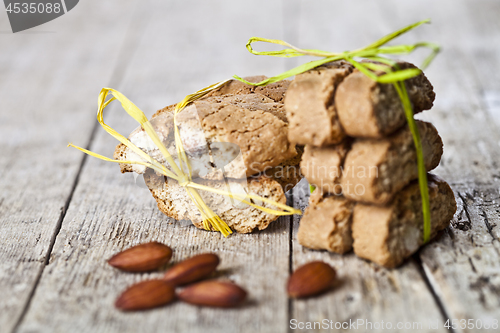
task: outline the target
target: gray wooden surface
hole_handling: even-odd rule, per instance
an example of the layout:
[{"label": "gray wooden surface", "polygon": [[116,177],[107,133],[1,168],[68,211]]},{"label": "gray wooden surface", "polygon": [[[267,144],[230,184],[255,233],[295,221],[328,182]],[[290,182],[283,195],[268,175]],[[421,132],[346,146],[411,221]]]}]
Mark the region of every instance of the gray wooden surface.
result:
[{"label": "gray wooden surface", "polygon": [[[362,320],[386,325],[384,329],[362,325],[342,330],[356,332],[443,332],[446,319],[500,320],[500,20],[500,2],[491,0],[462,1],[284,1],[123,1],[81,2],[69,14],[32,30],[12,35],[5,12],[0,10],[0,219],[0,332],[293,332],[289,321],[306,322],[330,320],[334,323]],[[233,75],[276,74],[304,60],[254,57],[243,47],[250,36],[284,39],[301,47],[340,51],[360,47],[397,28],[429,16],[434,22],[400,38],[404,41],[428,40],[440,43],[444,49],[426,73],[438,93],[434,108],[420,117],[435,123],[445,143],[445,152],[437,174],[449,181],[455,192],[459,208],[451,227],[397,270],[385,270],[349,254],[344,256],[302,248],[295,239],[300,217],[283,217],[264,231],[248,235],[234,235],[226,239],[167,218],[160,213],[147,189],[134,182],[133,176],[120,174],[117,165],[89,158],[65,146],[69,141],[110,156],[116,142],[95,124],[97,92],[106,85],[121,90],[149,115],[198,89]],[[154,239],[174,247],[174,261],[205,251],[216,251],[221,257],[220,275],[244,286],[249,292],[250,300],[242,309],[224,310],[192,307],[181,303],[142,313],[123,314],[114,309],[113,300],[128,284],[162,274],[123,274],[107,266],[105,260],[125,247]],[[318,298],[293,302],[286,297],[284,286],[291,270],[313,259],[328,261],[339,271],[340,283],[334,290]],[[137,126],[115,105],[107,113],[106,121],[124,134]],[[304,209],[307,202],[305,181],[289,194],[289,203]],[[459,327],[454,332],[491,332],[500,330]],[[408,324],[422,323],[422,329],[408,328]],[[409,58],[418,62],[422,54]]]}]

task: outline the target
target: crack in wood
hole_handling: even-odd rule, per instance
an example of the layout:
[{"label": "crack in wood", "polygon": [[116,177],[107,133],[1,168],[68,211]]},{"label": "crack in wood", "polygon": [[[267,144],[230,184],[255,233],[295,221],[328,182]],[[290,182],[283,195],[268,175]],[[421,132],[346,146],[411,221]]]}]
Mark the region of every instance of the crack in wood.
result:
[{"label": "crack in wood", "polygon": [[[44,259],[44,265],[41,266],[35,278],[35,280],[20,314],[13,327],[12,332],[17,332],[30,307],[31,302],[38,286],[44,270],[47,265],[49,265],[53,249],[58,235],[61,230],[64,219],[76,188],[79,182],[80,177],[88,155],[84,154],[83,155],[75,177],[69,194],[62,209]],[[135,38],[126,39],[122,47],[123,52],[120,53],[110,80],[110,86],[116,86],[122,81],[124,73],[123,69],[130,62],[139,42],[139,34],[138,33]],[[90,135],[85,146],[86,149],[90,149],[96,135],[98,127],[97,121],[92,128]],[[134,28],[136,20],[132,20],[127,33],[129,35]],[[145,20],[140,28],[145,29],[145,28],[149,20]],[[148,6],[142,2],[137,5],[140,6]],[[137,11],[137,13],[142,13],[141,11]]]},{"label": "crack in wood", "polygon": [[[464,211],[467,218],[467,224],[470,230],[471,227],[472,229],[472,221],[469,210],[468,204],[466,200],[460,192],[457,192],[457,193],[461,200],[463,204],[463,213]],[[467,197],[469,198],[469,193],[467,192],[465,192]],[[470,200],[474,201],[474,197],[471,197]]]},{"label": "crack in wood", "polygon": [[[414,256],[412,257],[416,264],[418,272],[419,273],[427,288],[431,294],[439,310],[442,317],[444,323],[452,314],[448,314],[442,301],[440,297],[438,296],[437,292],[430,281],[422,262],[420,256]],[[456,332],[452,328],[448,328],[450,332]]]},{"label": "crack in wood", "polygon": [[48,248],[45,256],[44,263],[40,268],[32,288],[24,305],[20,315],[13,328],[12,332],[16,332],[20,325],[28,310],[45,268],[49,263],[54,246],[58,235],[61,229],[63,221],[70,203],[79,180],[82,169],[88,155],[83,155],[75,178],[73,183],[69,194],[64,205],[61,210],[61,212]]},{"label": "crack in wood", "polygon": [[445,229],[445,234],[446,232],[449,236],[452,242],[452,247],[455,247],[455,234],[453,230],[454,229],[449,227]]},{"label": "crack in wood", "polygon": [[470,257],[468,257],[468,260],[472,270],[474,273],[477,273],[477,271]]},{"label": "crack in wood", "polygon": [[[294,223],[293,216],[288,217],[289,225],[289,229],[288,227],[289,237],[289,260],[288,265],[289,275],[293,274],[293,231]],[[293,317],[293,300],[288,296],[287,303],[287,321],[286,325],[288,332],[291,332],[292,330],[289,324]],[[293,192],[293,188],[289,193],[288,199],[286,200],[290,202],[293,207],[297,209],[301,209],[301,207],[296,207]]]},{"label": "crack in wood", "polygon": [[493,229],[490,223],[489,222],[488,218],[484,209],[481,209],[480,215],[483,217],[483,220],[485,224],[489,234],[492,238],[492,240],[496,240],[496,238],[493,233],[492,230]]},{"label": "crack in wood", "polygon": [[463,215],[465,211],[465,210],[462,205],[462,207],[459,213],[457,213],[457,215],[451,222],[451,226],[452,224],[453,228],[458,229],[463,231],[467,231],[471,229],[471,222],[467,219],[463,219]]}]

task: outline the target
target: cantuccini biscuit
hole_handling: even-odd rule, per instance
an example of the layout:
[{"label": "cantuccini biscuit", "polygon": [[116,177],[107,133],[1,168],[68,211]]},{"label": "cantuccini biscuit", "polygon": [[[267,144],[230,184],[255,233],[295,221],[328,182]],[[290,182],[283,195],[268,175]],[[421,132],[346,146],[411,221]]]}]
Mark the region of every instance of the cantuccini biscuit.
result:
[{"label": "cantuccini biscuit", "polygon": [[[343,195],[352,200],[378,204],[387,204],[397,192],[418,176],[416,151],[411,133],[407,126],[390,136],[382,139],[358,139],[354,141],[345,159],[341,181]],[[423,154],[426,170],[430,171],[438,166],[443,152],[443,143],[436,129],[430,122],[416,121],[422,144]]]},{"label": "cantuccini biscuit", "polygon": [[[392,84],[384,84],[378,83],[356,69],[338,85],[335,96],[335,106],[338,118],[347,136],[358,137],[379,138],[391,134],[406,123],[406,118],[399,95]],[[432,107],[435,96],[432,85],[423,73],[405,81],[407,92],[415,113],[430,109]],[[400,69],[415,68],[411,63],[401,62],[397,64]]]},{"label": "cantuccini biscuit", "polygon": [[351,250],[353,241],[351,233],[352,214],[355,203],[346,199],[342,196],[325,194],[318,189],[316,189],[311,196],[309,201],[309,205],[305,211],[304,215],[301,219],[298,232],[298,240],[301,245],[313,249],[322,249],[342,254]]},{"label": "cantuccini biscuit", "polygon": [[[145,182],[157,202],[159,208],[164,214],[177,220],[191,220],[196,227],[203,229],[203,218],[184,188],[180,186],[178,182],[158,175],[149,168],[144,175]],[[253,207],[225,196],[201,190],[198,192],[208,206],[233,230],[240,233],[249,233],[256,229],[261,230],[267,228],[270,223],[276,220],[278,216],[264,212]],[[234,180],[230,182],[213,180],[197,179],[197,183],[216,189],[227,190],[243,194],[255,194],[282,204],[286,204],[286,198],[281,185],[276,181],[263,175],[241,180]],[[269,208],[277,208],[263,202],[256,203]]]},{"label": "cantuccini biscuit", "polygon": [[[400,192],[389,205],[383,207],[358,203],[354,208],[353,223],[354,253],[360,257],[373,261],[380,265],[390,268],[398,266],[418,249],[423,243],[423,228],[422,201],[418,181],[414,181]],[[449,224],[457,208],[455,198],[449,185],[443,180],[434,175],[428,174],[428,179],[431,215],[431,238],[435,237],[439,231],[445,229]]]},{"label": "cantuccini biscuit", "polygon": [[[408,257],[415,252],[423,243],[423,225],[422,204],[418,181],[414,181],[399,193],[388,206],[380,206],[358,203],[354,206],[352,227],[354,241],[353,245],[354,251],[358,256],[372,261],[386,267],[391,268],[398,266]],[[431,216],[431,238],[435,237],[439,231],[445,229],[449,224],[456,210],[456,203],[453,192],[447,183],[433,175],[428,174],[428,180]]]},{"label": "cantuccini biscuit", "polygon": [[302,145],[309,144],[315,146],[321,146],[339,143],[344,138],[345,134],[338,119],[334,101],[335,90],[342,80],[351,73],[353,68],[349,63],[342,61],[327,64],[297,75],[288,88],[285,99],[285,107],[289,124],[289,141]]},{"label": "cantuccini biscuit", "polygon": [[338,144],[321,147],[317,147],[310,145],[306,145],[304,151],[300,165],[301,172],[310,184],[320,188],[323,192],[337,194],[341,194],[342,190],[340,184],[340,180],[343,170],[344,161],[351,144],[351,140],[347,139]]}]

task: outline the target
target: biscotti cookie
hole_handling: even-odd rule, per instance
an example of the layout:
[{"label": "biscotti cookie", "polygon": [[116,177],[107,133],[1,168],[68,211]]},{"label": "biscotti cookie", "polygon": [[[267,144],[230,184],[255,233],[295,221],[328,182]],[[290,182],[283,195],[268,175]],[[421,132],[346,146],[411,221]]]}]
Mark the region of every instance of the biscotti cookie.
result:
[{"label": "biscotti cookie", "polygon": [[[415,252],[423,243],[423,225],[422,204],[418,181],[414,181],[400,192],[388,206],[380,206],[357,203],[354,208],[352,229],[354,241],[353,246],[355,254],[360,257],[367,259],[386,267],[391,268],[398,266],[408,257]],[[431,238],[435,237],[439,231],[448,226],[456,210],[456,203],[453,192],[447,183],[433,175],[428,174],[428,180],[431,216]]]},{"label": "biscotti cookie", "polygon": [[[377,83],[363,73],[356,70],[340,83],[335,93],[335,106],[338,118],[346,134],[353,137],[360,137],[379,138],[391,134],[407,122],[400,98],[393,85]],[[407,92],[415,113],[430,109],[432,107],[435,96],[432,85],[423,73],[405,81]],[[416,68],[411,64],[402,62],[398,64],[401,69]]]},{"label": "biscotti cookie", "polygon": [[316,189],[311,196],[309,201],[309,205],[305,211],[304,215],[301,219],[297,236],[300,244],[311,249],[322,249],[342,254],[351,250],[353,241],[351,233],[352,214],[355,203],[346,199],[342,196],[325,194],[318,189]]},{"label": "biscotti cookie", "polygon": [[[176,117],[184,149],[190,161],[193,177],[201,177],[206,179],[243,178],[256,174],[296,156],[295,145],[290,143],[287,138],[287,124],[278,117],[282,113],[282,105],[271,100],[264,96],[256,94],[236,97],[232,96],[223,97],[219,96],[197,101],[188,106]],[[172,108],[168,107],[159,112],[151,119],[151,123],[173,158],[177,159],[174,136]],[[149,138],[143,129],[139,128],[129,136],[129,140],[135,144],[159,162],[165,164],[165,159],[158,149]],[[137,160],[141,158],[121,143],[115,150],[115,159],[128,160]],[[128,166],[122,165],[121,172],[134,171],[142,174],[146,167],[138,165]]]},{"label": "biscotti cookie", "polygon": [[334,97],[336,88],[344,78],[352,72],[353,67],[345,61],[339,61],[327,64],[297,75],[288,88],[285,99],[285,107],[289,124],[289,141],[302,145],[309,144],[315,146],[322,146],[339,143],[344,138],[345,134],[338,119],[336,109],[334,105]]},{"label": "biscotti cookie", "polygon": [[[265,96],[276,102],[283,103],[286,92],[290,84],[291,80],[284,80],[266,85],[267,86],[257,86],[249,85],[237,80],[230,80],[218,89],[207,95],[208,96],[236,95],[257,94]],[[268,78],[263,75],[256,76],[247,77],[243,78],[249,82],[258,83]]]},{"label": "biscotti cookie", "polygon": [[[189,196],[185,188],[181,187],[178,182],[158,175],[149,168],[144,175],[145,182],[157,202],[158,207],[164,214],[177,220],[191,220],[196,227],[203,229],[203,220],[200,213]],[[234,199],[207,191],[199,190],[198,192],[208,206],[233,230],[240,233],[249,233],[256,229],[261,230],[267,228],[270,223],[276,220],[278,216],[264,212]],[[228,190],[238,193],[255,194],[282,204],[286,204],[286,197],[280,184],[276,181],[265,176],[255,177],[238,181],[234,180],[230,182],[199,179],[195,180],[198,183],[215,189]],[[267,203],[252,201],[267,208],[277,209]]]},{"label": "biscotti cookie", "polygon": [[[418,176],[416,151],[411,133],[408,127],[404,127],[396,133],[386,138],[380,139],[358,139],[354,141],[345,159],[341,181],[343,195],[351,200],[377,204],[387,204],[397,192]],[[421,121],[416,121],[421,140],[425,166],[427,171],[437,168],[443,152],[443,143],[436,129],[432,124]]]},{"label": "biscotti cookie", "polygon": [[347,139],[338,144],[322,147],[315,147],[311,145],[306,145],[304,151],[300,165],[301,172],[310,184],[320,188],[324,192],[336,194],[341,194],[342,192],[341,186],[339,183],[343,170],[344,161],[352,141]]}]

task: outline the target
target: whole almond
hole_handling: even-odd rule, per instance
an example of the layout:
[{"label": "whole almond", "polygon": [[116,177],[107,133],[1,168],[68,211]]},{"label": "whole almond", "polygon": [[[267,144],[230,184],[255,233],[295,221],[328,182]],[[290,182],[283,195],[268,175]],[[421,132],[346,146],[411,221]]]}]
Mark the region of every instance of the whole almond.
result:
[{"label": "whole almond", "polygon": [[295,298],[300,298],[307,297],[319,294],[329,289],[335,281],[336,273],[334,269],[329,265],[321,261],[314,261],[299,267],[289,278],[287,286],[287,291],[289,296]]},{"label": "whole almond", "polygon": [[172,248],[158,242],[151,242],[132,247],[115,255],[107,261],[113,267],[126,271],[133,272],[143,272],[157,269],[169,261],[172,256]]},{"label": "whole almond", "polygon": [[170,303],[175,299],[175,288],[172,284],[160,279],[150,280],[141,282],[131,286],[123,292],[115,302],[115,307],[123,311],[128,311],[149,309]]},{"label": "whole almond", "polygon": [[168,281],[176,285],[183,285],[200,280],[207,277],[215,271],[220,261],[218,255],[211,253],[207,253],[194,256],[179,263],[170,268],[164,275],[164,280]]},{"label": "whole almond", "polygon": [[237,285],[229,282],[215,281],[204,281],[187,287],[178,294],[179,299],[185,302],[196,305],[205,306],[230,308],[228,307],[235,307],[241,304],[245,299],[247,295],[246,291]]}]

